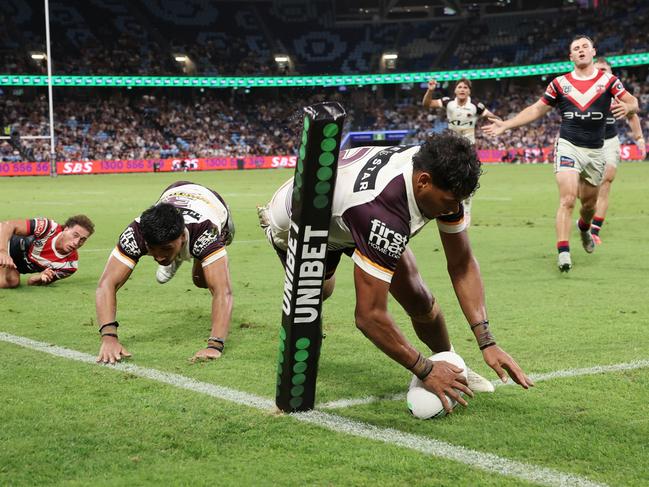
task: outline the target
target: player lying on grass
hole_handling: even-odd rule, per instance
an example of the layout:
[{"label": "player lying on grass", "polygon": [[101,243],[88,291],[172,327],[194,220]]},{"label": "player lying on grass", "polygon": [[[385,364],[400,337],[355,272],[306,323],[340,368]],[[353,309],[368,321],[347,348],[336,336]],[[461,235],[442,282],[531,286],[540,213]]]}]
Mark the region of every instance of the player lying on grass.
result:
[{"label": "player lying on grass", "polygon": [[180,181],[166,188],[156,204],[144,212],[129,225],[120,236],[116,247],[111,253],[96,290],[96,306],[97,318],[100,325],[101,345],[97,362],[113,363],[131,355],[120,343],[117,333],[119,324],[116,320],[116,293],[127,281],[140,258],[145,255],[152,256],[159,265],[156,274],[157,281],[162,285],[170,280],[184,261],[193,260],[192,276],[194,284],[198,287],[208,289],[212,295],[212,328],[206,347],[195,353],[194,359],[213,359],[221,356],[229,328],[232,310],[232,295],[227,256],[225,247],[231,243],[234,233],[234,228],[227,205],[217,193],[201,185]]},{"label": "player lying on grass", "polygon": [[26,284],[39,286],[47,285],[70,276],[78,269],[78,250],[94,232],[94,224],[85,214],[69,217],[63,226],[51,219],[38,217],[33,219],[13,220],[0,222],[0,288],[14,288],[20,286],[20,274],[32,274]]},{"label": "player lying on grass", "polygon": [[[343,253],[353,259],[356,296],[355,320],[357,327],[385,354],[420,378],[426,388],[440,397],[447,411],[452,411],[444,393],[466,406],[458,391],[471,395],[473,390],[494,390],[489,381],[475,373],[470,374],[468,387],[458,368],[447,362],[433,363],[424,357],[402,334],[387,310],[388,294],[392,294],[408,314],[418,337],[435,353],[452,349],[441,308],[419,274],[414,254],[407,245],[410,238],[419,233],[430,220],[436,219],[450,277],[457,297],[486,362],[504,382],[508,374],[525,389],[533,384],[513,358],[497,345],[489,327],[481,275],[470,246],[461,201],[477,190],[481,167],[474,146],[465,138],[448,131],[443,134],[434,134],[420,147],[361,147],[341,153],[332,209],[325,281],[323,291],[325,300],[333,292],[336,268]],[[286,261],[293,180],[291,179],[276,192],[268,206],[259,209],[260,222],[281,260]]]}]

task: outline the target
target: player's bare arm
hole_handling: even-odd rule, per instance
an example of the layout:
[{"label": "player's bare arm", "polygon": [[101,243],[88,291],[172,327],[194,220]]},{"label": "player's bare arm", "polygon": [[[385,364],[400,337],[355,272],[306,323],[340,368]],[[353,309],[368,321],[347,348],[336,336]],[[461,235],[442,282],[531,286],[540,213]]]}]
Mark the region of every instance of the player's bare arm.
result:
[{"label": "player's bare arm", "polygon": [[132,356],[121,344],[117,336],[118,328],[115,320],[116,316],[117,292],[130,277],[132,269],[111,256],[108,261],[98,284],[96,292],[96,307],[97,321],[100,327],[101,339],[101,344],[97,362],[109,363],[113,364],[119,361],[124,357]]},{"label": "player's bare arm", "polygon": [[356,265],[354,271],[354,277],[356,292],[356,303],[355,316],[356,324],[363,334],[388,356],[417,375],[423,382],[425,387],[439,397],[448,413],[452,412],[452,408],[446,399],[445,394],[466,407],[466,402],[457,391],[461,391],[472,397],[472,393],[467,386],[459,368],[447,362],[436,362],[432,369],[423,370],[422,375],[418,374],[418,369],[432,364],[426,364],[420,353],[413,347],[395,324],[387,309],[387,298],[390,284],[368,274]]},{"label": "player's bare arm", "polygon": [[502,120],[502,118],[497,115],[494,114],[494,113],[487,109],[486,108],[480,116],[481,118],[485,118],[485,117],[489,119]]},{"label": "player's bare arm", "polygon": [[643,160],[646,156],[646,145],[644,137],[642,130],[641,123],[640,119],[638,115],[634,113],[627,117],[627,121],[631,129],[632,136],[640,152],[641,158]]},{"label": "player's bare arm", "polygon": [[551,106],[547,105],[540,100],[539,100],[533,104],[529,106],[512,118],[505,120],[499,120],[495,118],[488,118],[492,123],[483,127],[483,131],[487,134],[493,136],[500,135],[506,131],[515,128],[528,124],[544,116],[552,110]]},{"label": "player's bare arm", "polygon": [[219,358],[222,354],[223,346],[228,334],[232,314],[233,300],[230,276],[227,256],[225,256],[203,268],[202,268],[205,284],[212,295],[212,308],[211,312],[212,320],[212,324],[210,336],[206,347],[198,351],[191,360],[198,360]]},{"label": "player's bare arm", "polygon": [[7,245],[13,235],[26,236],[29,234],[26,220],[9,220],[7,221],[0,222],[0,268],[16,269],[16,266],[12,258],[10,257]]},{"label": "player's bare arm", "polygon": [[428,88],[423,97],[422,104],[426,108],[441,108],[443,105],[441,99],[433,99],[433,93],[435,89],[437,84],[435,80],[430,80],[428,83]]},{"label": "player's bare arm", "polygon": [[615,99],[611,105],[611,112],[616,119],[621,119],[629,116],[638,112],[639,110],[638,99],[626,91],[623,95]]},{"label": "player's bare arm", "polygon": [[482,352],[484,361],[496,372],[503,382],[507,381],[507,374],[517,383],[526,389],[534,385],[513,358],[497,345],[493,336],[490,331],[485,303],[483,282],[481,276],[479,266],[472,252],[466,230],[461,232],[452,234],[440,232],[440,236],[447,259],[447,269],[462,311],[471,327],[477,342]]}]

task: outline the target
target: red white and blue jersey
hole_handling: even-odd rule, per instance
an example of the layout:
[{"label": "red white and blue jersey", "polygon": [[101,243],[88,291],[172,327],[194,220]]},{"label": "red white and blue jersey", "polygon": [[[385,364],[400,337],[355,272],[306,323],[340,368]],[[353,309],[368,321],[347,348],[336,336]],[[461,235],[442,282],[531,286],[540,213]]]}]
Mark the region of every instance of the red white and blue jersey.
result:
[{"label": "red white and blue jersey", "polygon": [[564,75],[556,77],[548,86],[541,100],[545,104],[559,108],[562,114],[562,122],[559,136],[579,147],[590,148],[602,148],[612,100],[616,97],[623,96],[626,92],[625,88],[616,76],[596,69],[592,76],[586,78],[578,77],[574,71]]},{"label": "red white and blue jersey", "polygon": [[26,220],[28,236],[12,236],[10,243],[10,255],[16,266],[19,273],[24,274],[41,272],[48,268],[53,270],[55,274],[55,280],[68,277],[78,270],[78,254],[76,250],[66,254],[59,253],[56,248],[57,241],[63,231],[63,227],[51,219],[39,217]]}]

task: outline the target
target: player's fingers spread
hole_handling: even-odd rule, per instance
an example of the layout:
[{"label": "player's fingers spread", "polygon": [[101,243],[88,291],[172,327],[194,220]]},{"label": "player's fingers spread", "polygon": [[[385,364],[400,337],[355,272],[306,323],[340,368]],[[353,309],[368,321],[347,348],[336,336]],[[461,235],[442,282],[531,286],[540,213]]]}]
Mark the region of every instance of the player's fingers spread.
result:
[{"label": "player's fingers spread", "polygon": [[494,371],[495,371],[503,383],[506,383],[508,379],[508,375],[507,374],[499,364],[497,364],[493,366]]},{"label": "player's fingers spread", "polygon": [[125,357],[131,357],[132,355],[131,353],[126,350],[127,349],[122,348],[121,353],[122,356]]},{"label": "player's fingers spread", "polygon": [[453,384],[453,388],[458,390],[466,394],[470,397],[474,397],[474,393],[473,392],[467,385],[460,383],[457,381]]},{"label": "player's fingers spread", "polygon": [[443,393],[437,395],[440,399],[444,408],[448,414],[452,413],[453,409],[449,400],[447,396]]},{"label": "player's fingers spread", "polygon": [[467,402],[456,390],[451,388],[447,393],[447,396],[451,397],[455,401],[463,406],[468,406]]}]

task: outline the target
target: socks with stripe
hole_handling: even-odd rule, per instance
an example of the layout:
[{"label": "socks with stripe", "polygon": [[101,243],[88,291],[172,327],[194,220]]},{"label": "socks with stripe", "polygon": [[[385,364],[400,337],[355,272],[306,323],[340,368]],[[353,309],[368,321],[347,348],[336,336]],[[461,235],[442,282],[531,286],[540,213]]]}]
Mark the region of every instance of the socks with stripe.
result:
[{"label": "socks with stripe", "polygon": [[587,223],[580,217],[577,223],[577,225],[580,231],[582,232],[586,232],[590,230],[591,224],[590,222]]},{"label": "socks with stripe", "polygon": [[557,247],[558,253],[566,252],[570,252],[569,241],[558,241],[557,243]]},{"label": "socks with stripe", "polygon": [[604,222],[604,217],[601,217],[595,216],[592,221],[591,228],[591,233],[598,236],[602,226],[603,226]]}]

